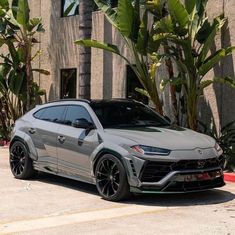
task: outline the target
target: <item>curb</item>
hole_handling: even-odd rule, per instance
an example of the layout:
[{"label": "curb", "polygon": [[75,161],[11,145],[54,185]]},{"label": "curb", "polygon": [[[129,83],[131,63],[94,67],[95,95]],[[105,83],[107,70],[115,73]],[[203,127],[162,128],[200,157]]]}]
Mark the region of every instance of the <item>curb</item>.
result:
[{"label": "curb", "polygon": [[5,146],[0,146],[0,149],[8,149],[9,147],[9,145],[3,145]]},{"label": "curb", "polygon": [[235,183],[235,173],[224,173],[224,180],[226,181]]}]

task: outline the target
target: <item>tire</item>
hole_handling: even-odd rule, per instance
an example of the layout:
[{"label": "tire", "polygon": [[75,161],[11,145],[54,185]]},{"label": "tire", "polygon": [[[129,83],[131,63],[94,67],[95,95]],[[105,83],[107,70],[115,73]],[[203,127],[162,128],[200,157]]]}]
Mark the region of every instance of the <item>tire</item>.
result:
[{"label": "tire", "polygon": [[98,191],[102,198],[109,201],[118,201],[126,199],[130,194],[130,188],[128,183],[127,178],[126,172],[124,167],[120,160],[114,156],[110,154],[105,154],[99,159],[95,170],[96,186]]},{"label": "tire", "polygon": [[28,149],[26,147],[21,141],[15,141],[10,148],[10,159],[9,157],[11,171],[15,178],[20,179],[28,179],[34,176],[35,172],[36,172],[33,168],[33,162],[29,155]]}]

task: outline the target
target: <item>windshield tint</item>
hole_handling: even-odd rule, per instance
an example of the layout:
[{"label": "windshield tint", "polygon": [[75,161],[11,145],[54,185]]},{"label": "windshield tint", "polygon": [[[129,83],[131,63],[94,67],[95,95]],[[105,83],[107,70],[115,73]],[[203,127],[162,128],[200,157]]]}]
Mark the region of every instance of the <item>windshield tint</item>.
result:
[{"label": "windshield tint", "polygon": [[115,102],[109,101],[111,102],[103,102],[91,103],[91,106],[96,114],[104,129],[105,128],[115,128],[143,126],[169,126],[169,123],[166,121],[155,112],[151,109],[139,103],[131,102]]}]

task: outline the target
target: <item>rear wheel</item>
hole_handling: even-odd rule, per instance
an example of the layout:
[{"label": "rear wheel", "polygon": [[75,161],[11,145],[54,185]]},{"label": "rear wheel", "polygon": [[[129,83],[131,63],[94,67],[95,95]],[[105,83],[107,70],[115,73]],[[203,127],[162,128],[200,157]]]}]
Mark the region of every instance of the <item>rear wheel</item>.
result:
[{"label": "rear wheel", "polygon": [[17,141],[13,143],[13,144],[10,148],[10,167],[13,174],[15,178],[20,179],[26,179],[30,178],[35,174],[35,170],[33,168],[33,162],[29,155],[28,151],[26,147],[22,142],[18,141]]},{"label": "rear wheel", "polygon": [[114,156],[110,154],[106,154],[100,158],[97,164],[95,172],[96,182],[97,189],[102,197],[107,200],[112,201],[117,201],[122,200],[126,198],[130,195],[130,191],[125,170],[120,160]]}]

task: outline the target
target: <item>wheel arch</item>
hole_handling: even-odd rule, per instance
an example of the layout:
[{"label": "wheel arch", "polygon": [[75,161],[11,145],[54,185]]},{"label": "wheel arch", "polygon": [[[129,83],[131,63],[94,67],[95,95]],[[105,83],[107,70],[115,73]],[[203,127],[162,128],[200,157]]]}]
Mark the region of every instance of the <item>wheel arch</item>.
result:
[{"label": "wheel arch", "polygon": [[25,146],[27,149],[29,153],[29,157],[33,160],[37,160],[38,158],[38,157],[35,151],[33,151],[33,146],[30,146],[30,145],[25,138],[22,137],[18,135],[17,135],[13,137],[10,143],[9,148],[10,149],[15,142],[18,141],[22,142]]},{"label": "wheel arch", "polygon": [[124,160],[123,156],[119,153],[111,149],[105,148],[101,150],[96,154],[96,156],[93,161],[93,165],[92,172],[94,176],[95,174],[95,170],[98,162],[100,158],[106,154],[110,154],[118,158],[121,162],[124,167],[128,180],[129,181],[130,174],[129,173],[128,168],[125,161]]}]

